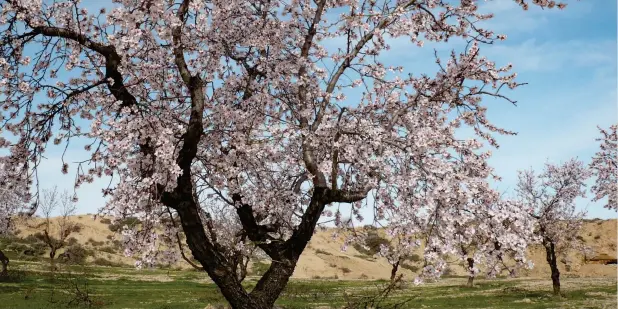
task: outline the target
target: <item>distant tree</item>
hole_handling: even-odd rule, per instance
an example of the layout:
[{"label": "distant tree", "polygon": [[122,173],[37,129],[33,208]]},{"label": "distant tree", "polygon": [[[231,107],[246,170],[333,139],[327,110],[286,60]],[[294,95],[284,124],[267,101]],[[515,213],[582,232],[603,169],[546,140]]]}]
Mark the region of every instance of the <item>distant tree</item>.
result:
[{"label": "distant tree", "polygon": [[386,259],[391,266],[391,270],[390,279],[392,283],[398,279],[397,273],[401,267],[402,269],[404,265],[410,258],[414,254],[414,250],[420,246],[420,242],[416,237],[410,236],[403,236],[406,234],[398,233],[395,231],[389,231],[388,234],[392,235],[387,243],[380,244],[379,250],[378,254]]},{"label": "distant tree", "polygon": [[601,141],[600,151],[596,153],[592,160],[590,167],[596,177],[596,182],[592,189],[595,201],[600,200],[607,197],[607,203],[603,206],[609,209],[618,210],[618,132],[617,134],[618,125],[611,125],[608,131],[599,127],[600,132],[603,136],[596,141]]},{"label": "distant tree", "polygon": [[[458,257],[463,261],[464,267],[468,272],[467,286],[473,286],[475,277],[483,271],[487,277],[494,277],[505,270],[514,276],[519,268],[526,267],[531,267],[531,263],[527,260],[526,251],[528,244],[534,240],[533,230],[534,220],[515,201],[498,198],[492,200],[478,201],[483,207],[469,207],[466,211],[472,220],[456,222],[454,233],[457,243],[454,247],[454,255]],[[507,257],[516,263],[509,265],[506,261]]]},{"label": "distant tree", "polygon": [[573,159],[558,165],[546,164],[542,174],[536,175],[533,170],[520,171],[518,177],[517,192],[523,208],[536,220],[535,231],[546,251],[546,260],[550,268],[554,294],[560,296],[560,273],[558,267],[558,256],[564,256],[572,249],[586,249],[584,245],[578,236],[582,225],[585,212],[577,210],[575,200],[579,197],[585,197],[585,182],[592,174],[581,161]]},{"label": "distant tree", "polygon": [[76,208],[73,196],[68,193],[68,191],[58,192],[56,185],[51,189],[47,189],[43,190],[39,205],[39,209],[44,221],[36,225],[35,228],[42,231],[34,235],[46,244],[50,251],[49,255],[51,266],[54,267],[55,258],[59,249],[64,248],[68,243],[68,239],[71,234],[80,231],[81,225],[73,221],[71,216],[75,214]]}]

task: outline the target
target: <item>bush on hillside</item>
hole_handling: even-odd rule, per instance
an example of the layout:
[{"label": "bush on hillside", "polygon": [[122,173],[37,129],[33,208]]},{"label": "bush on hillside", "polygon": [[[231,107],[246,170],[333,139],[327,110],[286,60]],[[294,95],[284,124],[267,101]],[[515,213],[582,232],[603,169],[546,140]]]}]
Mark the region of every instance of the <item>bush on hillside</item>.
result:
[{"label": "bush on hillside", "polygon": [[120,220],[114,223],[108,225],[108,228],[113,232],[120,232],[124,226],[131,228],[141,224],[141,221],[138,219],[133,217],[129,217]]},{"label": "bush on hillside", "polygon": [[85,263],[87,257],[92,255],[92,252],[86,249],[80,244],[74,244],[66,248],[65,252],[59,255],[59,259],[66,264],[81,265]]},{"label": "bush on hillside", "polygon": [[388,240],[382,237],[375,232],[371,231],[365,239],[365,245],[367,248],[363,247],[361,244],[355,243],[353,246],[357,251],[363,254],[372,256],[380,252],[381,245],[385,245],[389,247],[391,246]]}]

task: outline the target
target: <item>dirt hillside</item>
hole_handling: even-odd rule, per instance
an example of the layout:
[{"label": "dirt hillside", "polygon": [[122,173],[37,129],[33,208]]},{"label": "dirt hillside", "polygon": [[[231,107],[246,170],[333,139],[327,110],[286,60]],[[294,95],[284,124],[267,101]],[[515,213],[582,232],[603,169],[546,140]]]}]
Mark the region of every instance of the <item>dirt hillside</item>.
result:
[{"label": "dirt hillside", "polygon": [[[318,231],[313,237],[308,247],[303,254],[294,273],[294,277],[299,278],[375,279],[384,279],[390,276],[390,266],[384,258],[375,258],[359,252],[350,246],[345,252],[341,251],[342,238],[333,240],[331,231]],[[616,258],[617,242],[617,220],[597,220],[587,220],[580,236],[593,251],[592,256],[584,257],[582,253],[571,252],[566,259],[561,259],[559,266],[564,276],[596,277],[617,277],[616,265],[607,265],[586,263],[585,259],[604,254]],[[122,256],[122,251],[117,245],[122,236],[111,231],[109,221],[104,218],[99,217],[95,219],[90,215],[73,216],[71,220],[81,225],[83,229],[78,233],[70,234],[81,244],[95,251],[95,256],[89,257],[90,261],[102,258],[116,263],[133,264],[133,259]],[[549,275],[549,268],[545,261],[545,252],[541,247],[530,248],[529,256],[536,266],[531,270],[521,273],[522,276],[539,277],[545,277]],[[31,219],[28,224],[22,223],[18,226],[19,237],[26,237],[37,232],[34,227],[39,219]],[[410,262],[407,268],[401,270],[407,278],[414,277],[413,272],[420,263]],[[465,271],[459,263],[455,261],[450,267],[452,275],[464,275]],[[176,266],[186,268],[190,267],[184,261]],[[113,247],[116,242],[116,251],[109,249]]]}]

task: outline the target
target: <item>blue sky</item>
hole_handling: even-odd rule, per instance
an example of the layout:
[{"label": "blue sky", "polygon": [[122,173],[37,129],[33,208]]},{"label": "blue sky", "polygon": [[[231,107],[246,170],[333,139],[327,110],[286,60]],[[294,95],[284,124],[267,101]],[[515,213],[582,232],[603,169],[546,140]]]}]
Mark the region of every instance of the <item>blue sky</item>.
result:
[{"label": "blue sky", "polygon": [[[493,46],[483,47],[480,52],[501,65],[511,62],[518,75],[518,81],[530,83],[509,93],[509,97],[518,101],[518,107],[503,101],[489,101],[489,119],[498,126],[518,132],[518,136],[501,136],[497,139],[502,147],[494,151],[490,163],[503,178],[502,182],[495,184],[500,191],[512,191],[516,182],[516,170],[531,168],[540,170],[545,162],[559,163],[575,156],[587,163],[599,147],[595,140],[598,136],[597,125],[605,127],[617,122],[618,113],[616,108],[616,1],[571,1],[565,11],[532,9],[525,13],[512,0],[497,0],[482,4],[482,9],[496,13],[496,18],[486,23],[489,28],[508,35],[508,39]],[[389,64],[404,66],[407,72],[419,73],[435,71],[433,48],[437,48],[440,53],[447,52],[453,47],[458,47],[458,43],[433,45],[427,44],[422,48],[415,47],[406,40],[391,40],[392,50],[382,58]],[[61,175],[57,148],[48,153],[48,160],[41,167],[39,173],[43,188],[55,185],[72,190],[74,174]],[[85,184],[79,190],[79,212],[84,213],[93,213],[104,204],[100,189],[107,185],[108,180],[98,180],[91,184]],[[593,203],[588,199],[579,200],[578,208],[588,208],[588,217],[617,218],[616,212],[603,209],[600,203]],[[74,151],[70,157],[71,161],[79,159],[80,151]],[[71,149],[81,149],[73,140]]]}]

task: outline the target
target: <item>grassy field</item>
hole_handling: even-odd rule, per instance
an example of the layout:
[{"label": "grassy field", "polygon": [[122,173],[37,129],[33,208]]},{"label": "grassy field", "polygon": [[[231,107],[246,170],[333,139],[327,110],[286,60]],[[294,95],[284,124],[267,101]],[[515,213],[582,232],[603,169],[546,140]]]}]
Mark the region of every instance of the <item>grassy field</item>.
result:
[{"label": "grassy field", "polygon": [[[205,274],[192,271],[164,270],[160,269],[139,271],[131,268],[86,266],[64,267],[53,274],[45,269],[49,266],[43,263],[15,261],[11,266],[12,276],[0,284],[0,308],[50,309],[57,308],[96,308],[125,309],[131,308],[176,309],[202,309],[209,305],[225,304],[215,284],[210,283]],[[396,290],[380,308],[388,308],[388,304],[406,302],[401,308],[616,308],[616,278],[563,278],[564,298],[558,299],[551,296],[550,280],[521,278],[513,279],[477,280],[477,286],[473,288],[464,287],[465,278],[446,278],[437,282],[418,286],[408,285]],[[362,301],[377,293],[386,281],[348,280],[292,280],[276,305],[286,308],[339,308],[347,304],[354,304],[355,308],[364,308]],[[246,285],[251,286],[255,281],[248,279]]]}]

